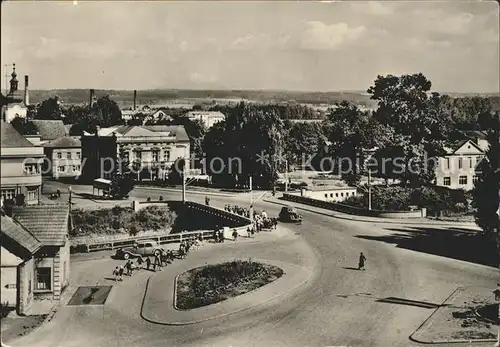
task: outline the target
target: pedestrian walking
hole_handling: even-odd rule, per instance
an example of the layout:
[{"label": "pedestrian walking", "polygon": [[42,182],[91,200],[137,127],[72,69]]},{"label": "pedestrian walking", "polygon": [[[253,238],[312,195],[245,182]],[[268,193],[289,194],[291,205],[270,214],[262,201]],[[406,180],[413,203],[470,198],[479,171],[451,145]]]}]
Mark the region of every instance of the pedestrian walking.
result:
[{"label": "pedestrian walking", "polygon": [[361,252],[359,258],[358,266],[358,270],[365,270],[365,264],[366,258],[363,253],[364,252]]},{"label": "pedestrian walking", "polygon": [[158,268],[158,270],[161,271],[161,263],[160,254],[156,254],[154,258],[154,270],[155,272]]},{"label": "pedestrian walking", "polygon": [[147,256],[146,261],[147,270],[150,270],[151,262],[151,260],[149,256],[148,258]]},{"label": "pedestrian walking", "polygon": [[120,266],[118,272],[118,279],[119,281],[123,281],[123,276],[124,270],[123,266]]},{"label": "pedestrian walking", "polygon": [[137,260],[137,269],[142,269],[142,268],[144,261],[142,257],[139,257]]},{"label": "pedestrian walking", "polygon": [[130,259],[126,262],[125,267],[126,271],[126,275],[128,276],[132,276],[132,263]]},{"label": "pedestrian walking", "polygon": [[115,277],[115,281],[116,283],[119,279],[119,266],[116,266],[113,272],[113,274]]}]

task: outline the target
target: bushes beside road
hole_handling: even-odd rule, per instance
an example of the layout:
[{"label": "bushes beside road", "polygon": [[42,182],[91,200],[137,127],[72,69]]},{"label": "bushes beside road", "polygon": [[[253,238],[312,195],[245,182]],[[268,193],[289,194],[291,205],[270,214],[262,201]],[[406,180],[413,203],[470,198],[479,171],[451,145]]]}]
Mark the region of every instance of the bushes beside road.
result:
[{"label": "bushes beside road", "polygon": [[138,232],[151,230],[156,231],[168,228],[174,224],[177,217],[175,213],[166,205],[157,206],[153,205],[145,208],[135,213],[132,208],[116,206],[110,209],[88,210],[84,210],[80,209],[72,211],[73,228],[70,232],[70,236],[84,236],[94,234],[109,234],[124,233],[137,234]]},{"label": "bushes beside road", "polygon": [[[426,208],[429,215],[439,215],[444,213],[448,215],[459,214],[466,214],[469,210],[469,204],[467,200],[466,193],[462,190],[456,190],[440,187],[427,187],[415,188],[393,187],[373,187],[372,192],[372,207],[374,210],[395,211],[401,211],[410,210],[413,205],[419,208]],[[368,193],[354,197],[350,197],[344,201],[344,204],[365,208],[368,206]]]}]

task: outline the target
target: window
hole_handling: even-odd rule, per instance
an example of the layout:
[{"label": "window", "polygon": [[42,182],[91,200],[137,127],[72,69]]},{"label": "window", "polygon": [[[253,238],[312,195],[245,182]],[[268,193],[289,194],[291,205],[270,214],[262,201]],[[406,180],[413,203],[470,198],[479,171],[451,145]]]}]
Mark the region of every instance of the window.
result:
[{"label": "window", "polygon": [[450,169],[450,159],[448,158],[446,158],[446,168],[449,169]]},{"label": "window", "polygon": [[343,191],[341,194],[341,197],[345,196],[344,195]]},{"label": "window", "polygon": [[72,158],[71,153],[72,152],[67,152],[67,159],[71,159]]},{"label": "window", "polygon": [[57,172],[65,172],[65,166],[58,166],[57,168]]},{"label": "window", "polygon": [[32,291],[32,282],[31,277],[28,282],[28,295],[30,295]]},{"label": "window", "polygon": [[38,198],[38,189],[34,188],[35,189],[28,188],[27,193],[27,199],[30,201],[37,200]]},{"label": "window", "polygon": [[51,290],[51,268],[49,267],[42,267],[36,269],[36,289],[39,290]]},{"label": "window", "polygon": [[74,172],[79,172],[80,170],[80,165],[73,165],[72,169],[73,169]]},{"label": "window", "polygon": [[444,177],[443,180],[443,185],[446,186],[450,186],[451,184],[451,177]]},{"label": "window", "polygon": [[479,177],[474,175],[473,178],[473,183],[474,183],[478,182],[479,178]]},{"label": "window", "polygon": [[136,153],[136,159],[138,160],[142,160],[142,153],[143,152],[139,151],[134,152]]},{"label": "window", "polygon": [[57,152],[57,157],[58,159],[62,159],[62,153],[61,152]]},{"label": "window", "polygon": [[77,159],[81,159],[81,152],[77,151],[79,152],[76,152],[76,157]]},{"label": "window", "polygon": [[16,195],[16,190],[14,189],[6,189],[1,191],[1,195],[4,200],[7,200],[14,199]]},{"label": "window", "polygon": [[24,173],[27,174],[32,175],[37,174],[39,173],[39,169],[37,164],[25,164],[24,167]]},{"label": "window", "polygon": [[327,197],[328,199],[328,194],[324,194],[326,199]]},{"label": "window", "polygon": [[467,176],[459,176],[459,184],[462,185],[466,185],[467,183]]},{"label": "window", "polygon": [[469,167],[472,168],[473,168],[473,161],[472,157],[467,158],[469,159]]},{"label": "window", "polygon": [[464,158],[460,157],[458,163],[458,168],[461,169],[462,169],[463,163],[463,159]]},{"label": "window", "polygon": [[333,193],[330,193],[330,197],[333,197]]},{"label": "window", "polygon": [[336,192],[335,194],[338,199],[339,196],[338,192],[337,194]]},{"label": "window", "polygon": [[165,161],[169,162],[170,160],[170,151],[168,149],[164,149],[164,161]]},{"label": "window", "polygon": [[159,159],[159,151],[153,151],[152,154],[153,161],[158,161]]}]

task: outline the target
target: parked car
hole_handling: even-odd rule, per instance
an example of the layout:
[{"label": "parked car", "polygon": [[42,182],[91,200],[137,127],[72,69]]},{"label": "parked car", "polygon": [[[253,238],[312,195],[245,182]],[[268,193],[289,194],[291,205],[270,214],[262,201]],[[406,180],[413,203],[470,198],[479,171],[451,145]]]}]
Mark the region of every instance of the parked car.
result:
[{"label": "parked car", "polygon": [[284,222],[294,222],[299,223],[302,221],[302,217],[300,216],[295,208],[291,206],[285,206],[284,208],[283,206],[279,214],[279,221]]},{"label": "parked car", "polygon": [[121,258],[126,260],[132,257],[153,256],[161,253],[163,249],[156,241],[148,240],[144,241],[140,241],[136,242],[133,246],[121,248],[116,251],[116,257]]}]

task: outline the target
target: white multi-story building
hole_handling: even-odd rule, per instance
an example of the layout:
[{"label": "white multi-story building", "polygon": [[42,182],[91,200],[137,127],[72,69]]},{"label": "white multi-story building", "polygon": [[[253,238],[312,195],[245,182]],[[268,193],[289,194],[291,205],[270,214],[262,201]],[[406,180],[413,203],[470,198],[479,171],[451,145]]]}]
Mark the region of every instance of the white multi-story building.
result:
[{"label": "white multi-story building", "polygon": [[189,138],[183,126],[163,126],[118,126],[99,129],[96,134],[85,133],[81,138],[82,150],[82,175],[84,179],[91,180],[99,178],[110,178],[112,164],[116,167],[120,163],[128,163],[137,174],[138,180],[148,180],[165,179],[176,159],[183,157],[186,161],[185,169],[189,171],[190,145]]},{"label": "white multi-story building", "polygon": [[465,140],[453,149],[447,149],[447,155],[438,158],[437,165],[435,170],[437,186],[444,186],[453,189],[457,189],[472,190],[474,187],[474,183],[477,179],[475,168],[485,155],[485,153],[488,148],[488,142],[484,139],[479,138],[475,141],[471,140]]},{"label": "white multi-story building", "polygon": [[222,113],[217,111],[191,111],[187,113],[183,116],[193,121],[197,120],[202,122],[206,128],[210,128],[217,123],[225,120],[226,116]]}]

